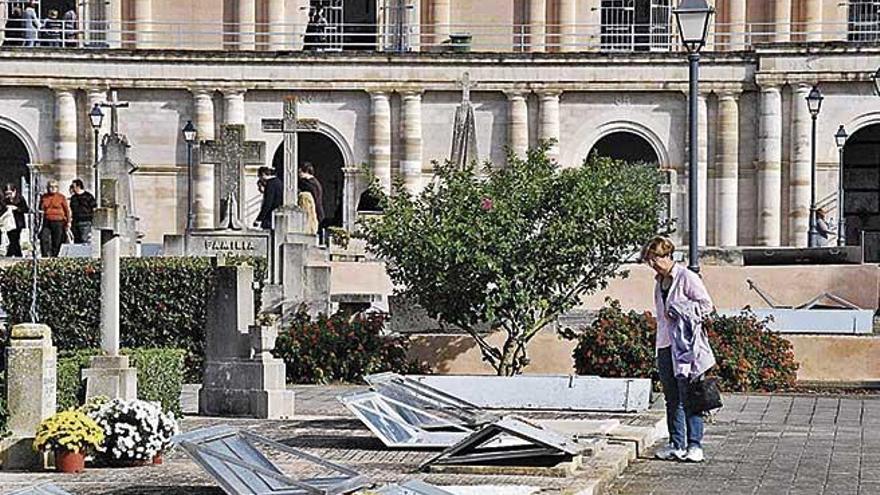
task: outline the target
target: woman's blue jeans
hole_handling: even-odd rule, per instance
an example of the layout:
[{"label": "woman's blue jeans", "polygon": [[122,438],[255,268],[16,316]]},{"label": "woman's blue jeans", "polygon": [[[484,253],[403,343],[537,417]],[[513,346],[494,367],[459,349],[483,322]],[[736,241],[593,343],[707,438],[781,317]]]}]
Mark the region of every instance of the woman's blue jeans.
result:
[{"label": "woman's blue jeans", "polygon": [[688,447],[702,447],[702,441],[704,425],[702,415],[688,413],[684,406],[687,390],[687,378],[676,379],[674,373],[670,346],[657,350],[657,365],[666,403],[667,425],[671,443],[678,449],[684,450]]}]

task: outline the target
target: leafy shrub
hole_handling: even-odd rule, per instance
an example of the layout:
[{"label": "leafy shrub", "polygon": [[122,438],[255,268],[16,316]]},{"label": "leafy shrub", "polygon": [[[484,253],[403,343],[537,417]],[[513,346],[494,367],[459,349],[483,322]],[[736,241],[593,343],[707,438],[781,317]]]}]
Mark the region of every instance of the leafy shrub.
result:
[{"label": "leafy shrub", "polygon": [[[179,416],[181,413],[179,400],[183,382],[183,364],[185,352],[179,349],[122,349],[121,354],[129,356],[131,365],[137,368],[138,382],[138,399],[159,402],[164,410]],[[79,407],[85,395],[85,382],[81,380],[81,370],[88,367],[92,356],[97,355],[101,352],[95,348],[60,353],[57,366],[57,410]]]},{"label": "leafy shrub", "polygon": [[274,354],[285,361],[288,381],[298,383],[358,382],[364,375],[385,371],[408,373],[425,371],[405,357],[410,344],[405,337],[381,335],[385,316],[375,314],[366,316],[358,315],[349,319],[340,314],[328,317],[323,315],[313,322],[306,313],[299,313],[293,320],[290,328],[279,333]]},{"label": "leafy shrub", "polygon": [[[703,320],[718,364],[708,373],[721,379],[721,388],[726,391],[771,391],[791,388],[795,385],[797,365],[790,342],[773,332],[767,330],[766,321],[760,320],[750,313],[729,317],[714,313]],[[577,373],[610,377],[633,377],[657,379],[655,368],[655,337],[657,326],[656,319],[648,312],[623,311],[618,301],[610,301],[608,306],[602,308],[592,324],[578,331],[567,329],[561,332],[564,337],[579,341],[573,353]]]},{"label": "leafy shrub", "polygon": [[[121,265],[120,284],[120,344],[127,347],[170,347],[184,349],[186,353],[186,379],[194,381],[200,380],[204,351],[206,315],[206,302],[215,284],[211,258],[181,257],[160,258],[124,258]],[[62,351],[97,348],[100,344],[100,261],[88,259],[56,258],[39,261],[38,296],[38,312],[41,322],[51,326],[54,344]],[[31,300],[31,266],[29,262],[22,262],[0,271],[0,289],[3,307],[8,314],[8,326],[27,321]],[[248,261],[255,266],[255,278],[261,281],[266,272],[265,258],[234,257],[226,260],[231,263]]]}]

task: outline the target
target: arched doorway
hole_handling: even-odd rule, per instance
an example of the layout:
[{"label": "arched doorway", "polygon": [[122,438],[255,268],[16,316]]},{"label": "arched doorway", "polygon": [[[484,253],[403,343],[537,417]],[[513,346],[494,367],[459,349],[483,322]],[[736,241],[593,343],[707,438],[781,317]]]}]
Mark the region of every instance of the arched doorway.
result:
[{"label": "arched doorway", "polygon": [[15,184],[23,194],[27,194],[27,184],[29,180],[29,174],[27,166],[31,159],[26,147],[19,137],[9,130],[0,127],[0,188],[6,184]]},{"label": "arched doorway", "polygon": [[[324,133],[318,132],[298,132],[298,167],[308,161],[315,167],[315,176],[321,184],[323,191],[323,204],[325,215],[324,226],[343,226],[343,202],[344,176],[343,169],[345,162],[342,152],[334,141]],[[273,166],[281,179],[285,181],[283,166],[283,144],[276,149],[273,161]]]},{"label": "arched doorway", "polygon": [[599,156],[607,157],[617,160],[621,160],[630,163],[642,163],[657,166],[660,161],[658,156],[652,145],[644,138],[634,133],[625,131],[617,131],[606,135],[600,139],[592,148],[589,154],[595,153]]},{"label": "arched doorway", "polygon": [[874,262],[880,261],[880,123],[859,129],[847,141],[844,148],[844,192],[845,238],[847,245],[859,245],[864,232],[865,261]]}]

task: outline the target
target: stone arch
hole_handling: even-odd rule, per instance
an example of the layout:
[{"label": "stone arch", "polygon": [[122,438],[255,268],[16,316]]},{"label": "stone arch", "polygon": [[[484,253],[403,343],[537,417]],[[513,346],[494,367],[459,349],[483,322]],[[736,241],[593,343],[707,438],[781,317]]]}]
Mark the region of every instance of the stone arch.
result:
[{"label": "stone arch", "polygon": [[[321,183],[324,191],[323,206],[325,214],[324,226],[341,226],[345,224],[347,206],[353,199],[348,197],[346,183],[349,179],[344,171],[350,167],[353,161],[353,153],[346,139],[334,128],[324,123],[318,122],[309,129],[298,132],[298,151],[299,165],[309,160],[316,167],[316,175]],[[284,181],[283,172],[283,142],[277,147],[273,157],[273,166]]]},{"label": "stone arch", "polygon": [[28,164],[34,163],[34,147],[29,145],[28,134],[8,119],[0,118],[0,186],[10,183],[15,185],[25,197],[29,197],[29,188],[30,176],[28,168]]},{"label": "stone arch", "polygon": [[581,155],[585,157],[604,139],[612,134],[623,133],[633,134],[646,142],[652,149],[657,159],[657,164],[659,168],[669,168],[669,160],[667,148],[657,134],[648,127],[636,122],[622,121],[611,121],[599,126],[590,138],[585,141],[588,145]]},{"label": "stone arch", "polygon": [[35,141],[27,130],[15,121],[4,116],[0,115],[0,129],[5,129],[19,139],[26,149],[30,159],[30,163],[37,164],[41,163],[41,159],[39,153],[39,149]]},{"label": "stone arch", "polygon": [[[844,198],[843,205],[838,205],[838,216],[842,210],[845,221],[845,240],[847,245],[860,245],[864,235],[864,248],[865,262],[880,262],[880,114],[873,114],[873,118],[866,116],[857,123],[851,124],[855,131],[850,133],[843,150],[843,180]],[[832,225],[832,230],[836,230],[836,225]]]}]

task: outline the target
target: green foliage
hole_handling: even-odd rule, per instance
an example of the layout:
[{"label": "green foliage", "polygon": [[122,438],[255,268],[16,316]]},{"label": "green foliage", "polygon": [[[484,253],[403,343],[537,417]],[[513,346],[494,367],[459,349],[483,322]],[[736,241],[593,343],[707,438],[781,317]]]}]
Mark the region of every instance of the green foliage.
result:
[{"label": "green foliage", "polygon": [[[581,167],[563,168],[546,157],[547,144],[529,151],[525,159],[511,154],[507,167],[486,167],[479,175],[473,165],[460,169],[450,164],[434,166],[440,180],[433,181],[416,197],[396,183],[393,197],[382,197],[385,215],[360,224],[370,250],[387,260],[389,276],[405,295],[424,307],[430,316],[465,329],[477,341],[483,357],[500,375],[518,374],[527,363],[526,345],[543,328],[578,303],[581,296],[604,288],[610,278],[620,275],[620,264],[659,229],[659,172],[653,167],[627,164],[605,158],[589,157]],[[501,348],[492,347],[475,329],[485,322],[506,333],[507,339]]]},{"label": "green foliage", "polygon": [[351,239],[351,235],[345,228],[332,226],[327,228],[327,230],[332,242],[332,244],[338,246],[343,249],[347,249]]},{"label": "green foliage", "polygon": [[381,335],[385,316],[375,314],[366,316],[357,315],[349,319],[340,314],[327,317],[323,315],[313,322],[306,313],[299,313],[294,317],[291,327],[282,331],[277,339],[274,354],[285,361],[288,382],[304,383],[357,382],[365,375],[385,371],[405,373],[420,373],[426,371],[406,358],[409,343],[405,337]]},{"label": "green foliage", "polygon": [[[766,321],[758,320],[751,312],[732,317],[722,316],[714,313],[703,320],[718,365],[708,373],[720,378],[722,390],[739,392],[785,390],[795,386],[797,367],[790,342],[773,332],[767,330]],[[567,329],[561,332],[564,337],[579,341],[573,353],[576,369],[579,374],[609,377],[633,377],[657,379],[655,368],[655,349],[656,319],[648,312],[622,311],[618,301],[611,301],[599,313],[591,325],[577,331]]]},{"label": "green foliage", "polygon": [[5,372],[0,372],[0,439],[1,439],[9,434],[8,429],[8,412],[6,406],[6,389]]},{"label": "green foliage", "polygon": [[[211,258],[179,257],[181,258],[124,258],[121,265],[120,284],[120,344],[127,347],[173,347],[186,350],[186,379],[197,381],[201,375],[205,339],[206,301],[215,286]],[[100,344],[100,262],[96,260],[55,258],[39,261],[38,296],[38,312],[41,322],[49,325],[53,332],[53,342],[62,350],[98,348]],[[3,308],[9,315],[9,326],[30,320],[28,313],[31,302],[31,263],[22,261],[0,272],[0,286]],[[249,262],[255,266],[255,280],[262,280],[266,272],[265,258],[227,258],[228,263]]]},{"label": "green foliage", "polygon": [[[129,356],[131,365],[137,368],[138,382],[138,398],[147,401],[153,401],[161,403],[163,410],[172,412],[178,417],[181,413],[179,401],[183,382],[183,367],[185,351],[178,349],[138,348],[134,349],[122,349],[121,354]],[[57,409],[62,410],[79,407],[82,403],[85,395],[85,382],[81,380],[81,370],[88,367],[92,357],[101,353],[96,349],[85,349],[60,353],[57,364]]]}]

